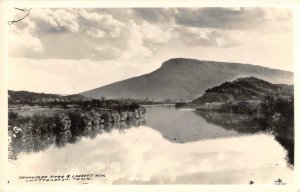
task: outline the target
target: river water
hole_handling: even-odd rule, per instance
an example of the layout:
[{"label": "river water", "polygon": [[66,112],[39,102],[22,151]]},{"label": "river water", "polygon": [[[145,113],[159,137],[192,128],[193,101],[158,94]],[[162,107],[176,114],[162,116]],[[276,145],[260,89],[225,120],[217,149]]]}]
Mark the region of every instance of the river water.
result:
[{"label": "river water", "polygon": [[[287,152],[272,136],[259,131],[256,124],[249,120],[249,116],[214,113],[202,113],[187,109],[177,109],[172,106],[152,106],[147,108],[146,120],[141,123],[117,126],[109,131],[83,137],[79,141],[62,145],[52,144],[39,150],[28,150],[19,152],[16,160],[12,160],[9,165],[10,183],[19,184],[47,183],[70,184],[79,183],[108,184],[247,184],[251,181],[257,184],[273,184],[279,178],[287,184],[293,183],[293,169],[287,163]],[[54,181],[48,182],[41,181],[27,182],[18,176],[67,175],[76,175],[78,174],[100,174],[104,177],[94,177],[90,180],[73,180],[61,182]],[[38,148],[39,143],[35,141],[34,148]]]}]

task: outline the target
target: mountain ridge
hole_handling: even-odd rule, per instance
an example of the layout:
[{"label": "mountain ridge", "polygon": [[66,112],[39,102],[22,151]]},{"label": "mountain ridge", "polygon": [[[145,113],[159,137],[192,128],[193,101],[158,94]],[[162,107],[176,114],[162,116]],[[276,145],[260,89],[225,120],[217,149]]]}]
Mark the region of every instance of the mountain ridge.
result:
[{"label": "mountain ridge", "polygon": [[157,100],[170,99],[193,99],[202,94],[204,90],[227,81],[233,80],[236,78],[246,76],[253,76],[275,83],[293,84],[293,73],[288,71],[263,67],[257,65],[247,64],[230,63],[213,61],[208,61],[184,58],[172,58],[162,63],[161,67],[149,73],[109,84],[104,86],[79,93],[80,94],[88,97],[95,98],[107,97],[112,99],[125,98],[130,98],[143,99],[148,98]]}]

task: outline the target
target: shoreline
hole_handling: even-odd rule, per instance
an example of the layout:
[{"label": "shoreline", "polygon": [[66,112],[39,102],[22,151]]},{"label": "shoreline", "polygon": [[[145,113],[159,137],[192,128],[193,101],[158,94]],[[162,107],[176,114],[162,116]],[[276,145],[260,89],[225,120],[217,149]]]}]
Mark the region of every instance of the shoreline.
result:
[{"label": "shoreline", "polygon": [[144,107],[158,106],[175,106],[175,104],[150,104],[148,105],[140,105]]}]

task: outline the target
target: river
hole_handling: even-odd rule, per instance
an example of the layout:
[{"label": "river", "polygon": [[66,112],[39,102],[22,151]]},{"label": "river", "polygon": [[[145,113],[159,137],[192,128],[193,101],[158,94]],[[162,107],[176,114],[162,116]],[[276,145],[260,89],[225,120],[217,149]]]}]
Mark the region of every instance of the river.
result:
[{"label": "river", "polygon": [[[10,183],[19,184],[33,184],[19,178],[19,176],[96,174],[106,175],[104,177],[87,180],[66,181],[64,184],[73,183],[114,184],[247,184],[251,182],[258,184],[273,184],[279,178],[287,184],[293,183],[293,168],[287,164],[287,152],[272,136],[259,131],[255,122],[250,121],[248,116],[227,114],[209,113],[203,113],[188,109],[177,109],[173,106],[147,106],[146,120],[141,122],[128,125],[119,125],[109,131],[82,137],[76,142],[65,143],[64,145],[52,144],[46,147],[39,148],[39,142],[33,142],[29,145],[40,150],[25,150],[18,152],[17,159],[9,162]],[[34,181],[39,184],[44,181]]]}]

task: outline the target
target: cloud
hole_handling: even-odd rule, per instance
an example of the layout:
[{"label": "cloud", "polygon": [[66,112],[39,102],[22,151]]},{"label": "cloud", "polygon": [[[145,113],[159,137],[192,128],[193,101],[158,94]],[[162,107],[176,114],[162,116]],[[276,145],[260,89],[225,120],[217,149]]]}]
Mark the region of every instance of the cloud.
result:
[{"label": "cloud", "polygon": [[[120,39],[122,31],[125,29],[125,24],[115,19],[110,15],[106,13],[101,15],[95,12],[87,11],[83,9],[33,9],[29,17],[25,20],[10,27],[12,32],[10,38],[11,36],[10,51],[10,55],[18,57],[41,58],[47,59],[51,58],[62,59],[84,59],[86,58],[94,60],[116,59],[119,54],[111,53],[107,52],[112,49],[116,50],[124,47],[127,45],[121,45],[121,43],[125,44],[126,40]],[[103,47],[111,47],[105,52],[109,54],[101,54],[97,48],[100,44]]]},{"label": "cloud", "polygon": [[172,35],[171,32],[171,28],[167,29],[166,30],[162,29],[162,27],[148,23],[149,22],[143,22],[141,25],[141,33],[143,34],[143,38],[146,40],[151,41],[151,43],[167,43],[170,39]]},{"label": "cloud", "polygon": [[110,37],[115,38],[119,37],[121,33],[125,26],[125,24],[113,18],[113,16],[109,14],[99,14],[95,12],[87,12],[86,10],[82,9],[78,11],[78,12],[80,16],[80,21],[83,25],[84,27],[82,28],[87,29],[87,31],[91,30],[88,28],[92,27],[94,31],[95,30],[97,31],[96,34],[103,34],[103,37],[106,36]]},{"label": "cloud", "polygon": [[143,38],[143,33],[142,33],[140,28],[135,22],[131,20],[128,26],[129,27],[129,31],[127,39],[128,39],[127,47],[123,54],[121,55],[120,59],[128,60],[131,59],[141,58],[148,57],[152,55],[152,51],[147,47],[144,45]]},{"label": "cloud", "polygon": [[255,29],[254,26],[260,26],[275,20],[275,21],[282,20],[289,20],[291,17],[289,10],[282,10],[267,8],[213,8],[189,9],[181,8],[177,10],[175,16],[175,20],[177,24],[186,26],[204,28],[217,28],[221,29],[244,30],[250,30]]},{"label": "cloud", "polygon": [[15,56],[20,56],[24,55],[35,54],[44,50],[43,46],[39,38],[33,36],[29,29],[30,28],[20,29],[13,25],[12,24],[9,28],[8,45],[10,55]]},{"label": "cloud", "polygon": [[32,11],[31,10],[30,19],[35,22],[37,32],[43,33],[60,32],[67,32],[78,33],[79,31],[79,24],[77,21],[77,14],[71,9],[36,9]]},{"label": "cloud", "polygon": [[113,59],[118,58],[121,53],[119,49],[116,48],[111,46],[106,45],[104,46],[96,46],[96,52],[97,50],[96,55],[97,53],[98,57],[100,56],[103,60],[109,60]]},{"label": "cloud", "polygon": [[90,28],[92,29],[87,29],[87,31],[86,31],[88,35],[89,35],[96,38],[102,38],[106,35],[105,31],[96,29],[97,28]]},{"label": "cloud", "polygon": [[95,12],[89,12],[84,9],[35,9],[31,11],[30,20],[35,23],[36,27],[36,31],[43,34],[63,32],[67,33],[68,32],[73,33],[86,32],[90,35],[94,37],[99,37],[99,34],[103,34],[103,36],[114,37],[119,37],[123,28],[125,27],[125,24],[113,18],[113,16],[109,14],[99,14]]},{"label": "cloud", "polygon": [[241,32],[237,31],[222,30],[210,28],[205,28],[187,27],[183,28],[177,27],[173,29],[174,37],[178,42],[184,42],[186,45],[191,46],[215,47],[230,47],[237,46],[242,43],[240,41],[239,43]]},{"label": "cloud", "polygon": [[[225,48],[243,44],[241,37],[243,32],[252,30],[264,34],[292,31],[291,16],[290,12],[284,9],[254,8],[173,8],[169,9],[163,8],[136,8],[134,9],[34,9],[28,19],[23,24],[16,25],[18,30],[24,30],[25,34],[31,35],[31,46],[33,51],[23,51],[13,56],[18,56],[42,58],[73,59],[84,59],[101,60],[140,57],[148,57],[158,52],[161,48],[171,46],[177,45],[221,47]],[[122,51],[122,55],[114,53],[105,55],[100,53],[108,52],[113,49]],[[97,50],[97,47],[110,47],[107,51]],[[21,33],[13,33],[17,36]]]},{"label": "cloud", "polygon": [[158,23],[169,22],[173,20],[173,14],[175,9],[157,8],[146,8],[148,9],[142,8],[134,8],[136,9],[132,9],[136,16],[141,19],[147,21],[151,23]]}]

